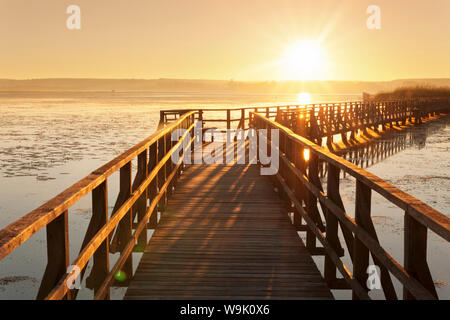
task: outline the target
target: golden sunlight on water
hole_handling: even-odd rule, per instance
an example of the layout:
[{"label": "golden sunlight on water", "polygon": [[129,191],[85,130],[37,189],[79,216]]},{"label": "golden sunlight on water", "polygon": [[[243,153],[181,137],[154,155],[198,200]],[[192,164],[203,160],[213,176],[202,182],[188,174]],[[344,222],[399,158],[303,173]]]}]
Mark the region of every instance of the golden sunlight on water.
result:
[{"label": "golden sunlight on water", "polygon": [[307,92],[302,92],[297,95],[297,99],[298,103],[303,104],[310,104],[312,101],[311,94]]}]

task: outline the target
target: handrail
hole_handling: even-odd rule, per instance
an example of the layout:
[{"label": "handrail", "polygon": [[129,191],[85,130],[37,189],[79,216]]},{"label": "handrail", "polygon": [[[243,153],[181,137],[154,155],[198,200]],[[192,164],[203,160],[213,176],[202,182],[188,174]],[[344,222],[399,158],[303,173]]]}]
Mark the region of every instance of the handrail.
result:
[{"label": "handrail", "polygon": [[0,231],[0,261],[34,234],[53,220],[84,196],[94,189],[112,174],[134,158],[152,144],[176,127],[186,119],[197,112],[192,111],[184,115],[176,122],[167,127],[161,129],[114,159],[94,171],[39,207],[18,220],[12,223]]},{"label": "handrail", "polygon": [[[316,137],[308,137],[311,138],[330,137],[334,134],[343,133],[368,125],[372,126],[389,124],[403,122],[414,118],[417,123],[428,113],[438,112],[442,110],[450,110],[450,98],[427,98],[425,99],[381,101],[368,101],[333,102],[302,104],[291,104],[268,106],[213,108],[180,109],[160,110],[160,126],[191,110],[198,111],[198,119],[206,123],[211,122],[216,123],[221,122],[226,124],[227,129],[231,129],[231,124],[240,121],[236,129],[249,129],[245,124],[249,119],[248,112],[256,112],[264,114],[268,118],[274,118],[278,122],[288,127],[292,119],[297,120],[299,114],[304,115],[304,119],[298,124],[302,127],[307,128],[313,127],[314,123],[320,124],[317,128]],[[205,113],[226,112],[226,117],[218,118],[205,117]],[[240,117],[231,117],[231,113],[241,112]],[[322,126],[323,122],[327,122],[327,126]],[[437,102],[441,106],[436,106]]]},{"label": "handrail", "polygon": [[[126,201],[106,224],[100,229],[96,235],[81,252],[72,265],[77,266],[81,269],[85,267],[93,253],[100,245],[118,224],[131,208],[134,203],[136,202],[156,176],[159,171],[170,158],[173,153],[178,150],[180,146],[184,143],[184,139],[192,128],[193,128],[194,124],[192,124],[180,139],[176,145],[171,148],[171,149],[158,164],[135,192],[132,193],[130,198]],[[152,201],[146,212],[146,216],[141,220],[133,236],[129,242],[133,244],[146,224],[163,194],[163,193],[167,188],[182,161],[184,157],[184,153],[177,164],[177,168],[173,171],[157,195]],[[69,289],[64,285],[58,285],[47,297],[47,299],[62,299]],[[66,274],[62,282],[64,284],[69,280],[70,274]],[[109,281],[111,281],[114,273],[110,271],[109,276]],[[193,140],[191,138],[190,144]]]},{"label": "handrail", "polygon": [[[426,261],[426,230],[430,229],[444,239],[450,242],[450,219],[424,203],[397,188],[391,184],[319,146],[278,123],[267,118],[260,114],[250,113],[252,127],[256,129],[278,129],[280,133],[279,153],[280,157],[280,170],[276,177],[276,183],[288,202],[287,206],[295,205],[294,218],[300,230],[305,230],[298,224],[302,217],[307,223],[307,247],[312,251],[316,250],[314,238],[320,239],[326,253],[325,278],[331,286],[337,282],[332,270],[339,269],[354,292],[354,297],[366,298],[365,294],[354,282],[354,278],[358,279],[361,286],[365,288],[365,280],[367,276],[365,268],[368,264],[369,251],[382,271],[381,279],[386,298],[395,299],[396,295],[389,276],[389,271],[404,285],[406,298],[432,299],[437,297]],[[372,189],[405,211],[405,268],[397,262],[380,246],[370,216],[370,196]],[[345,211],[339,192],[339,175],[340,169],[357,180],[356,221],[349,217]],[[337,234],[338,225],[340,225],[354,265],[355,276],[351,275],[338,257],[341,250]],[[319,158],[328,164],[328,192],[324,193],[318,175],[317,165]],[[317,206],[317,200],[321,206],[327,222],[324,227]],[[302,158],[304,148],[311,152],[309,162]],[[268,139],[259,143],[270,143]]]},{"label": "handrail", "polygon": [[[109,237],[116,228],[127,228],[123,217],[138,214],[139,224],[134,234],[131,236],[132,220],[130,220],[128,236],[123,240],[128,242],[128,246],[121,248],[121,259],[126,261],[131,252],[129,244],[136,238],[142,237],[141,233],[149,220],[156,220],[156,215],[151,216],[157,206],[163,206],[167,200],[167,194],[171,192],[171,186],[174,182],[174,176],[181,171],[181,161],[174,166],[169,160],[173,152],[178,152],[185,139],[194,129],[196,112],[192,111],[185,114],[169,126],[161,129],[141,142],[79,181],[55,197],[15,222],[0,230],[0,261],[43,227],[47,226],[47,241],[48,263],[37,298],[44,298],[52,291],[47,298],[70,298],[70,292],[62,278],[67,280],[70,275],[66,273],[68,265],[68,238],[67,213],[69,208],[83,197],[92,191],[93,209],[91,221],[80,252],[73,265],[83,269],[94,254],[93,283],[94,293],[100,289],[99,281],[103,281],[102,291],[106,298],[110,295],[105,293],[113,279],[113,274],[104,268],[104,264],[108,265],[109,243]],[[123,202],[117,210],[113,211],[110,218],[108,214],[107,191],[107,179],[110,175],[119,170],[121,175],[121,191],[118,197],[118,202]],[[131,190],[131,161],[138,155],[138,170],[136,176],[134,190]],[[185,133],[176,143],[171,141],[172,132],[178,129],[186,129]],[[102,254],[104,259],[101,263],[97,262],[95,257]],[[121,197],[128,185],[128,195],[123,199]],[[151,199],[151,204],[147,211],[147,199]],[[104,276],[109,279],[105,286]],[[147,167],[152,171],[147,172]],[[146,156],[149,149],[149,157]]]},{"label": "handrail", "polygon": [[[94,264],[91,274],[86,281],[88,287],[94,289],[94,298],[99,299],[109,298],[109,289],[115,280],[116,272],[125,270],[132,275],[131,251],[142,250],[146,244],[147,223],[154,227],[157,222],[156,214],[157,210],[162,212],[183,167],[183,154],[176,165],[169,160],[173,153],[179,151],[180,147],[194,130],[195,121],[226,121],[228,130],[232,121],[239,121],[238,129],[245,129],[245,121],[249,121],[249,127],[279,129],[281,133],[280,160],[282,169],[276,177],[279,188],[293,203],[298,215],[302,215],[309,228],[307,235],[307,247],[313,251],[317,249],[311,239],[312,234],[322,243],[327,253],[328,271],[330,259],[341,272],[356,296],[363,299],[368,298],[362,280],[361,267],[354,278],[339,258],[341,250],[333,239],[329,240],[328,219],[339,221],[351,253],[358,242],[369,249],[375,261],[383,261],[383,272],[391,271],[407,288],[406,294],[425,299],[434,297],[434,285],[429,283],[429,279],[419,279],[413,265],[418,263],[425,273],[429,272],[423,252],[408,251],[408,261],[403,268],[380,246],[372,228],[370,219],[360,213],[363,224],[348,217],[340,200],[338,189],[336,195],[332,189],[325,195],[317,175],[317,165],[319,158],[328,164],[328,178],[338,179],[329,183],[338,183],[340,169],[356,178],[358,189],[357,195],[367,197],[374,190],[406,212],[405,227],[408,232],[408,245],[414,244],[426,250],[426,230],[430,229],[450,242],[449,219],[437,211],[374,175],[331,153],[279,123],[268,118],[280,119],[287,114],[296,114],[306,109],[301,105],[293,106],[259,107],[228,109],[169,110],[160,112],[165,121],[164,112],[173,112],[180,117],[68,188],[52,199],[0,231],[0,261],[44,227],[47,227],[47,250],[48,262],[38,295],[39,299],[50,299],[75,298],[78,291],[69,289],[66,284],[72,274],[66,269],[69,265],[68,209],[87,194],[92,193],[92,216],[79,253],[72,265],[80,269],[82,278],[90,258],[94,256]],[[108,177],[120,170],[120,190],[112,214],[108,214],[107,187]],[[227,119],[203,119],[203,113],[207,111],[226,111]],[[309,109],[311,114],[316,112],[315,108],[341,105],[345,108],[358,105],[362,102],[314,105]],[[300,149],[309,149],[313,156],[308,164],[298,157]],[[109,270],[109,252],[120,252],[120,258],[113,267]],[[175,129],[186,129],[185,133],[176,143],[170,140]],[[322,222],[317,207],[317,200],[328,217],[326,227]],[[137,174],[133,182],[131,163],[137,157]],[[231,118],[231,111],[241,111],[241,119]],[[336,280],[326,274],[327,282],[336,286]],[[370,211],[370,205],[362,203],[363,209]],[[384,287],[387,281],[385,274],[382,278]],[[393,296],[388,288],[387,295]],[[139,221],[134,224],[135,215]],[[188,143],[193,143],[193,137]]]},{"label": "handrail", "polygon": [[315,153],[318,157],[326,162],[331,163],[363,183],[377,192],[391,202],[412,215],[431,230],[450,242],[450,218],[396,187],[388,182],[344,159],[336,155],[322,147],[295,133],[291,130],[257,113],[253,113],[256,117],[261,118],[270,123],[271,126],[285,133],[289,139],[298,142],[304,147]]}]

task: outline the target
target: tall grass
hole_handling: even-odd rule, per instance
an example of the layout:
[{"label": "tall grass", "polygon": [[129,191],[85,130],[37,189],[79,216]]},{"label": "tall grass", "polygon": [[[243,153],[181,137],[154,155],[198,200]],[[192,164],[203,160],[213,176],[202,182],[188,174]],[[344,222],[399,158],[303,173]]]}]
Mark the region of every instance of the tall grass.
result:
[{"label": "tall grass", "polygon": [[397,100],[419,98],[450,98],[450,87],[436,87],[418,86],[416,87],[404,87],[398,88],[393,91],[389,92],[382,92],[372,95],[365,94],[364,98],[368,100],[384,101],[389,100]]}]

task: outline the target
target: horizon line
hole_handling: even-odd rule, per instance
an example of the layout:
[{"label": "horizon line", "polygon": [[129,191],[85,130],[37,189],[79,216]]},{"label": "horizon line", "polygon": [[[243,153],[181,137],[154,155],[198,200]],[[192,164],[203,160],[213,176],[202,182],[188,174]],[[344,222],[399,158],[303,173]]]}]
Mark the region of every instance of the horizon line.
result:
[{"label": "horizon line", "polygon": [[0,78],[0,81],[8,80],[9,81],[25,81],[48,80],[117,80],[140,81],[146,81],[169,80],[178,80],[201,81],[233,82],[256,83],[267,83],[273,82],[277,83],[294,82],[300,83],[311,82],[391,82],[395,81],[416,80],[450,80],[450,77],[424,78],[396,78],[388,80],[316,80],[318,79],[312,80],[254,80],[214,79],[190,78],[166,78],[162,77],[158,78],[105,78],[73,77],[47,77],[43,78]]}]

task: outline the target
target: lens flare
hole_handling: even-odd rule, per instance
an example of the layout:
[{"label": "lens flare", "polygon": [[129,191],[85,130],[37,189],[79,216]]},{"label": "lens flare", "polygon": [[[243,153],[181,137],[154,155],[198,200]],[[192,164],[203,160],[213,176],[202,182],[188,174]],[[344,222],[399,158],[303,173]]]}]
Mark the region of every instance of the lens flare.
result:
[{"label": "lens flare", "polygon": [[120,270],[114,274],[114,278],[119,282],[124,282],[127,278],[127,276],[125,272],[121,270]]},{"label": "lens flare", "polygon": [[308,149],[304,149],[303,152],[303,156],[305,160],[305,161],[309,161],[310,157],[310,150]]}]

